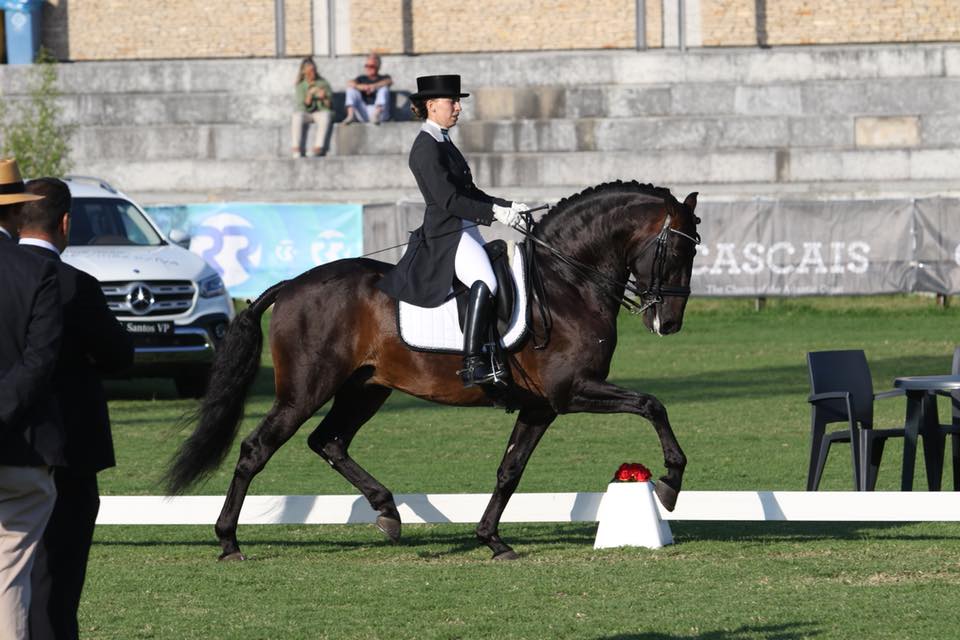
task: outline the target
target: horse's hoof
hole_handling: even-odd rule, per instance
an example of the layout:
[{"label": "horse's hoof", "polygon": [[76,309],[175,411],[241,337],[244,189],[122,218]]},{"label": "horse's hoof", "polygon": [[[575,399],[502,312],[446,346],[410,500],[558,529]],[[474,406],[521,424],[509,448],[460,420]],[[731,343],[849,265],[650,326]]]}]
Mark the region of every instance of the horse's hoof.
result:
[{"label": "horse's hoof", "polygon": [[220,555],[219,561],[242,561],[247,559],[240,551],[236,551],[228,554],[226,553]]},{"label": "horse's hoof", "polygon": [[655,492],[661,503],[667,511],[672,512],[675,508],[678,496],[678,491],[672,488],[661,479],[656,482],[655,488]]},{"label": "horse's hoof", "polygon": [[495,561],[508,560],[516,560],[520,557],[512,550],[508,550],[503,552],[496,554],[491,558]]},{"label": "horse's hoof", "polygon": [[395,543],[399,542],[401,535],[401,521],[391,517],[381,515],[377,517],[376,524],[377,528],[392,542]]}]

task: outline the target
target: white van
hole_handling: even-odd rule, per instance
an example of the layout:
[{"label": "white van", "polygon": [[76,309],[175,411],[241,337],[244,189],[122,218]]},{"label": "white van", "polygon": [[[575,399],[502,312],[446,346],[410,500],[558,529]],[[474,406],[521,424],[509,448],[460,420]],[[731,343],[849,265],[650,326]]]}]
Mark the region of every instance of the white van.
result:
[{"label": "white van", "polygon": [[62,257],[68,263],[94,276],[100,283],[111,310],[132,336],[136,350],[133,369],[124,373],[129,377],[172,377],[180,397],[197,397],[203,394],[212,357],[234,315],[233,303],[219,274],[202,259],[183,247],[190,241],[182,232],[174,232],[166,238],[145,212],[127,197],[102,180],[77,176],[65,177],[72,196],[71,221],[69,245]]}]

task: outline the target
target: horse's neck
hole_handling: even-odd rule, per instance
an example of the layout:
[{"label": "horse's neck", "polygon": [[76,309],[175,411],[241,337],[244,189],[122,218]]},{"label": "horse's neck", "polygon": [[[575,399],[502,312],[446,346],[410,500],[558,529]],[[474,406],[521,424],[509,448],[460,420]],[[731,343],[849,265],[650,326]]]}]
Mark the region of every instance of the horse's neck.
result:
[{"label": "horse's neck", "polygon": [[577,267],[566,264],[558,257],[552,259],[554,277],[577,290],[577,294],[584,300],[591,299],[604,311],[615,316],[619,308],[619,301],[623,296],[629,274],[626,255],[630,229],[622,221],[593,218],[581,233],[552,234],[545,237],[543,241],[571,260],[577,265],[582,265],[587,273]]}]

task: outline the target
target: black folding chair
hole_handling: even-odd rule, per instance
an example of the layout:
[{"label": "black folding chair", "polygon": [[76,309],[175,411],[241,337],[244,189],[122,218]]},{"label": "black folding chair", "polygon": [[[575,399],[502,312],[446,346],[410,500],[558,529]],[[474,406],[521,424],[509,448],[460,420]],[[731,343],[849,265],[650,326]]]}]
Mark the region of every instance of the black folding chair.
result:
[{"label": "black folding chair", "polygon": [[[807,483],[807,491],[817,490],[831,445],[836,442],[850,442],[854,490],[869,491],[874,490],[885,441],[890,437],[904,437],[904,427],[875,429],[873,423],[873,407],[875,399],[903,396],[904,392],[898,389],[874,394],[871,374],[864,352],[860,350],[809,352],[807,358],[811,389],[808,400],[811,405],[811,444]],[[827,425],[839,422],[846,423],[846,429],[826,433]]]}]

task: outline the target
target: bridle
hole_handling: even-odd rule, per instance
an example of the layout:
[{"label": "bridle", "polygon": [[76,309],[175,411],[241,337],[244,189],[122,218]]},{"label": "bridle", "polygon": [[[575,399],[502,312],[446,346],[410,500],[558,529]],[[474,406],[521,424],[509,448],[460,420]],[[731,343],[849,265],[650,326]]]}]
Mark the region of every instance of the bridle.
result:
[{"label": "bridle", "polygon": [[[690,240],[695,246],[700,244],[701,240],[699,234],[692,236],[676,229],[670,228],[671,214],[667,213],[664,221],[664,225],[656,238],[656,246],[653,261],[651,268],[650,284],[647,289],[641,291],[627,283],[627,289],[640,298],[640,304],[634,303],[635,308],[629,309],[635,313],[640,313],[653,305],[663,303],[663,296],[670,296],[688,298],[691,291],[689,286],[676,286],[663,284],[663,273],[666,263],[667,239],[670,232]],[[641,252],[646,250],[646,246]]]}]

